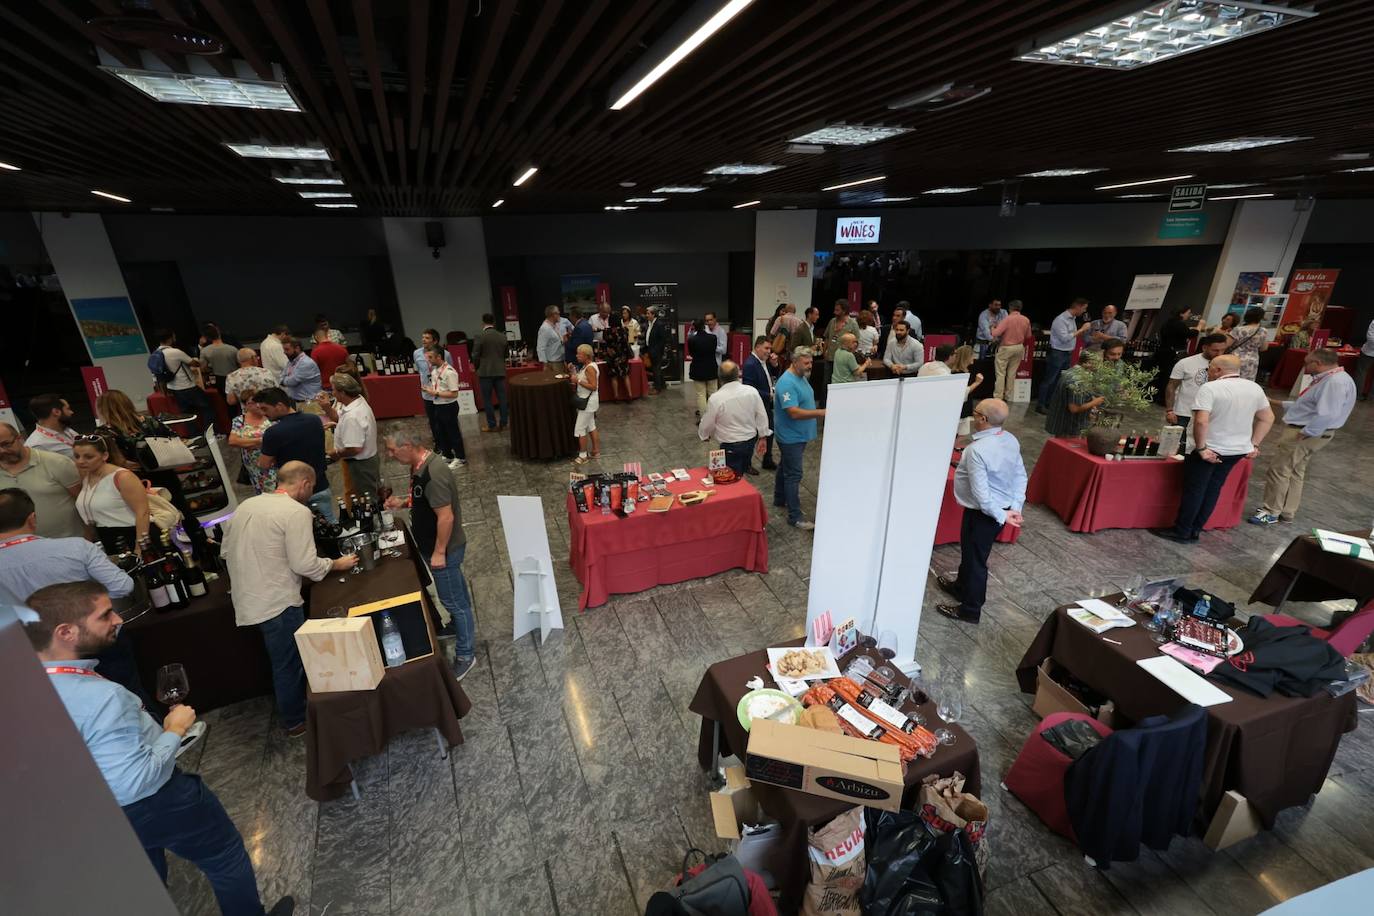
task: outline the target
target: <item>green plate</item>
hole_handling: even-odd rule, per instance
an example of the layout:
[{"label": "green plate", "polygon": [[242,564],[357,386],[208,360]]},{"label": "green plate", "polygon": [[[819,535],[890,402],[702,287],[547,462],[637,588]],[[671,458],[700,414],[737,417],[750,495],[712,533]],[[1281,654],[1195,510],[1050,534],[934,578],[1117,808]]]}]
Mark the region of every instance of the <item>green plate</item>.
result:
[{"label": "green plate", "polygon": [[785,700],[791,715],[784,714],[782,718],[774,720],[789,724],[797,724],[803,709],[802,705],[794,698],[781,690],[769,688],[764,688],[751,691],[742,697],[737,706],[737,717],[743,728],[747,731],[751,728],[751,718],[748,711],[749,705],[754,698],[764,696],[772,696]]}]

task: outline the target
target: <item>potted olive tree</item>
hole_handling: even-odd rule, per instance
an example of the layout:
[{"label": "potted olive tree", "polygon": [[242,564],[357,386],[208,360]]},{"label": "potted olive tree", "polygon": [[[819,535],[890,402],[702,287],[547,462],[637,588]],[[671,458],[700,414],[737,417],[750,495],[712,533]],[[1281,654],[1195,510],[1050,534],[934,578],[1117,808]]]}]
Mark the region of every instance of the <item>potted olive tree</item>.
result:
[{"label": "potted olive tree", "polygon": [[1119,429],[1128,417],[1139,418],[1140,423],[1148,423],[1145,415],[1153,410],[1155,371],[1136,366],[1123,360],[1107,361],[1090,352],[1076,367],[1067,383],[1074,392],[1103,398],[1103,403],[1093,410],[1089,427],[1085,434],[1090,453],[1101,456],[1113,450],[1120,436]]}]

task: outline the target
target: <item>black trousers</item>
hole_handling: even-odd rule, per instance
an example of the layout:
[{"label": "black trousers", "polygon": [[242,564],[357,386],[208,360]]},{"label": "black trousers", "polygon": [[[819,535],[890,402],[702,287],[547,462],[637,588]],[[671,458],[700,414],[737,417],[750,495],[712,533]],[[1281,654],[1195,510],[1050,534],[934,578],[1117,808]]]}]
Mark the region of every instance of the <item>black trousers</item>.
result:
[{"label": "black trousers", "polygon": [[458,404],[456,402],[449,404],[434,404],[435,450],[448,459],[458,458],[465,459],[464,445],[458,423]]},{"label": "black trousers", "polygon": [[960,537],[961,559],[958,574],[958,583],[961,600],[960,611],[967,616],[978,617],[985,602],[988,573],[988,562],[993,544],[1003,525],[979,510],[964,508]]},{"label": "black trousers", "polygon": [[650,370],[651,379],[654,390],[661,392],[665,389],[664,376],[664,351],[654,352],[650,351],[646,353],[650,358]]},{"label": "black trousers", "polygon": [[432,438],[435,443],[435,450],[438,451],[439,433],[435,420],[434,401],[423,398],[422,402]]},{"label": "black trousers", "polygon": [[1201,458],[1199,452],[1195,451],[1185,457],[1183,486],[1179,509],[1173,531],[1180,538],[1197,539],[1213,512],[1221,490],[1233,467],[1246,457],[1242,455],[1222,456],[1219,463],[1211,463]]}]

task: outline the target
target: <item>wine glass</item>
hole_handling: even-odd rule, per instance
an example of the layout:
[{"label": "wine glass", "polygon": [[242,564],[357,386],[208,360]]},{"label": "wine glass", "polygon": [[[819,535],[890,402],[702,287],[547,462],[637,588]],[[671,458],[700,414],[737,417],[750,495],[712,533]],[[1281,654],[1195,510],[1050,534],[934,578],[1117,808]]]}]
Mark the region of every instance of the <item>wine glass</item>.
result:
[{"label": "wine glass", "polygon": [[1144,585],[1144,577],[1139,574],[1133,574],[1123,588],[1123,598],[1118,602],[1118,606],[1123,606],[1130,608],[1139,597]]},{"label": "wine glass", "polygon": [[897,652],[898,644],[897,634],[892,630],[881,630],[877,636],[877,647],[880,654],[884,658],[890,660],[894,658]]},{"label": "wine glass", "polygon": [[[937,704],[937,714],[942,721],[949,724],[957,723],[962,715],[962,698],[956,693],[944,691],[941,698]],[[951,745],[956,742],[957,736],[951,729],[942,727],[935,732],[937,739],[941,745]]]},{"label": "wine glass", "polygon": [[[356,556],[358,551],[357,545],[349,538],[340,540],[339,547],[341,557],[350,556]],[[348,580],[348,574],[339,577],[340,583],[346,583]],[[359,565],[355,564],[352,568],[352,572],[356,573],[360,571]]]},{"label": "wine glass", "polygon": [[162,666],[157,673],[156,694],[159,701],[169,707],[183,703],[189,694],[189,682],[184,667],[181,663],[173,663]]},{"label": "wine glass", "polygon": [[1151,632],[1153,641],[1159,645],[1167,641],[1167,632],[1172,622],[1177,619],[1178,610],[1172,596],[1161,596],[1157,609],[1151,619],[1145,623],[1145,628]]}]

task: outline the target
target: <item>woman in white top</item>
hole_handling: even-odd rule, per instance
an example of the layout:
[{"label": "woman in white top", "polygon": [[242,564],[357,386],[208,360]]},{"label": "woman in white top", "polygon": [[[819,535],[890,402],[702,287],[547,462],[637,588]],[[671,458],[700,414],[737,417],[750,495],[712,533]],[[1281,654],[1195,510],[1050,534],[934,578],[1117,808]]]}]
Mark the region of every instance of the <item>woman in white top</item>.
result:
[{"label": "woman in white top", "polygon": [[622,306],[621,311],[621,321],[622,325],[626,330],[629,344],[633,346],[640,343],[641,325],[633,316],[631,310],[628,306]]},{"label": "woman in white top", "polygon": [[[572,376],[575,396],[588,398],[585,407],[577,410],[575,433],[579,442],[579,456],[573,462],[580,466],[600,455],[600,442],[595,419],[595,415],[599,405],[599,372],[594,360],[593,347],[584,343],[578,347],[576,354],[579,368]],[[588,436],[593,450],[588,452]]]},{"label": "woman in white top", "polygon": [[1241,325],[1228,333],[1232,341],[1226,352],[1240,357],[1240,376],[1253,382],[1256,378],[1260,353],[1265,351],[1270,341],[1267,330],[1263,327],[1264,309],[1259,307],[1252,307],[1246,311]]},{"label": "woman in white top", "polygon": [[110,463],[108,445],[101,436],[81,436],[74,445],[74,460],[82,479],[82,488],[76,499],[77,511],[86,526],[88,539],[98,539],[107,552],[116,552],[122,539],[124,548],[140,550],[150,544],[150,514],[145,490],[139,478],[133,472]]},{"label": "woman in white top", "polygon": [[870,357],[876,355],[879,339],[879,331],[875,325],[875,321],[873,313],[867,309],[859,311],[857,321],[859,328],[857,337],[858,343],[858,352],[861,356]]}]

